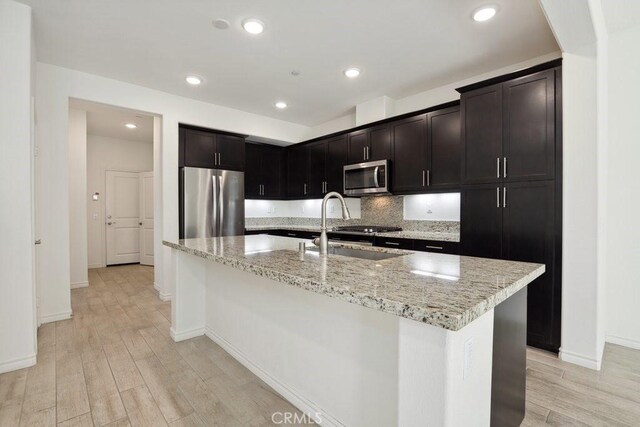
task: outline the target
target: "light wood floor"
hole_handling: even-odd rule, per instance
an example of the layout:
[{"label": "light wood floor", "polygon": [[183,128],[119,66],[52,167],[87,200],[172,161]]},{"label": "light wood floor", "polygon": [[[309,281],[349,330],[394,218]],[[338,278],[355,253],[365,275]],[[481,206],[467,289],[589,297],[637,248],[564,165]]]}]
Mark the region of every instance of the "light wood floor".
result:
[{"label": "light wood floor", "polygon": [[[270,425],[273,412],[296,412],[295,408],[206,337],[175,343],[169,337],[170,303],[160,301],[153,289],[153,269],[141,266],[122,266],[90,271],[90,288],[72,290],[73,319],[44,325],[38,331],[38,363],[33,367],[0,375],[0,426],[39,425],[87,426],[100,425],[190,426],[194,425],[249,426]],[[640,352],[613,345],[607,345],[602,370],[598,372],[561,362],[552,354],[532,349],[528,350],[527,391],[527,415],[522,426],[558,425],[619,425],[640,426]]]},{"label": "light wood floor", "polygon": [[93,425],[134,426],[195,426],[199,425],[242,426],[272,425],[270,416],[275,412],[300,412],[205,336],[175,344],[169,335],[171,303],[160,301],[153,289],[153,268],[132,265],[90,270],[88,288],[72,290],[73,319],[42,325],[38,332],[38,363],[33,367],[0,375],[0,426],[89,426]]}]

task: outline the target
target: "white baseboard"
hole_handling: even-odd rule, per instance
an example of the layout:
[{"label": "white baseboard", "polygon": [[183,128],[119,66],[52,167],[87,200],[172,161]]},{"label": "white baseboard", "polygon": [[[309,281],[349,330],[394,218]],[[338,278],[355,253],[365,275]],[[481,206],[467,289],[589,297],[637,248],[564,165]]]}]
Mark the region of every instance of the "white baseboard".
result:
[{"label": "white baseboard", "polygon": [[172,339],[176,342],[178,342],[192,338],[200,336],[205,335],[205,328],[197,328],[190,330],[177,333],[172,326],[170,329],[170,335]]},{"label": "white baseboard", "polygon": [[71,310],[63,312],[48,315],[44,315],[40,316],[40,324],[49,323],[57,321],[64,320],[71,318],[72,314]]},{"label": "white baseboard", "polygon": [[89,282],[87,281],[83,281],[85,282],[79,282],[71,283],[70,287],[72,288],[70,289],[75,289],[87,287],[89,286]]},{"label": "white baseboard", "polygon": [[157,283],[154,282],[154,288],[158,294],[159,298],[163,301],[170,301],[172,297],[172,294],[167,292],[163,292],[157,284]]},{"label": "white baseboard", "polygon": [[640,349],[640,341],[624,338],[612,335],[607,335],[605,339],[606,342],[626,347],[634,349]]},{"label": "white baseboard", "polygon": [[88,269],[91,269],[104,268],[107,266],[104,264],[98,263],[100,264],[92,264],[88,265]]},{"label": "white baseboard", "polygon": [[0,362],[0,374],[32,366],[36,364],[36,354],[34,354],[24,357],[10,360],[2,362]]},{"label": "white baseboard", "polygon": [[205,335],[221,347],[235,359],[275,390],[293,405],[309,416],[311,419],[315,419],[317,413],[321,419],[320,424],[324,426],[338,426],[342,427],[345,425],[334,417],[327,413],[315,403],[305,397],[296,390],[278,380],[266,371],[252,361],[238,349],[217,334],[208,326],[205,330]]},{"label": "white baseboard", "polygon": [[598,359],[593,358],[582,355],[564,350],[561,348],[559,352],[559,356],[561,360],[591,369],[596,370],[600,370],[601,364],[602,356]]}]

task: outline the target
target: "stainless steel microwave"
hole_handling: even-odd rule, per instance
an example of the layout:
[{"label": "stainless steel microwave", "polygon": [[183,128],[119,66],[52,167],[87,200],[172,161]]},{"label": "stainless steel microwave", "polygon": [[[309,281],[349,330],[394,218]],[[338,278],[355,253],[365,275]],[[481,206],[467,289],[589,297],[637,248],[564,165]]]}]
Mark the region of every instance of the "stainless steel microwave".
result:
[{"label": "stainless steel microwave", "polygon": [[344,195],[364,195],[385,194],[389,194],[389,160],[381,160],[348,165],[344,166]]}]

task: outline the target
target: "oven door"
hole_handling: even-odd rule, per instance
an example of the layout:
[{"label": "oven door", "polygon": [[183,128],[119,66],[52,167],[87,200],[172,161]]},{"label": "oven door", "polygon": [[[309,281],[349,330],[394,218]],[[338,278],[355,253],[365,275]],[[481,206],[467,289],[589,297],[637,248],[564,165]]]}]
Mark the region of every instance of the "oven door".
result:
[{"label": "oven door", "polygon": [[344,195],[359,195],[388,193],[388,160],[383,160],[379,161],[362,163],[344,166]]}]

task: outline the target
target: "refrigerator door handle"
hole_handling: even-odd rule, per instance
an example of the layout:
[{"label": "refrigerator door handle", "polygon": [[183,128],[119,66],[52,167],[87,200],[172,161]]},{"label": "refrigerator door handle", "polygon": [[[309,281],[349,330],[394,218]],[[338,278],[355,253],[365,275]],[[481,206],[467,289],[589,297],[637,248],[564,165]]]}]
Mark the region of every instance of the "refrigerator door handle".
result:
[{"label": "refrigerator door handle", "polygon": [[222,183],[222,176],[220,176],[219,179],[220,183],[219,188],[219,197],[217,201],[218,205],[220,206],[219,210],[219,221],[218,232],[217,236],[222,236],[222,229],[224,222],[224,209],[221,205],[224,200],[224,196],[223,191],[224,186]]},{"label": "refrigerator door handle", "polygon": [[212,177],[212,191],[213,195],[212,200],[212,219],[211,217],[212,235],[214,237],[218,237],[218,208],[219,204],[218,189],[218,181],[215,173]]}]

